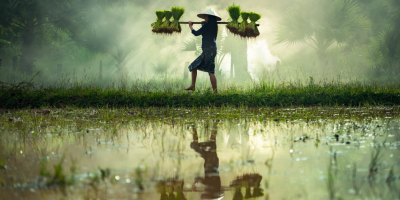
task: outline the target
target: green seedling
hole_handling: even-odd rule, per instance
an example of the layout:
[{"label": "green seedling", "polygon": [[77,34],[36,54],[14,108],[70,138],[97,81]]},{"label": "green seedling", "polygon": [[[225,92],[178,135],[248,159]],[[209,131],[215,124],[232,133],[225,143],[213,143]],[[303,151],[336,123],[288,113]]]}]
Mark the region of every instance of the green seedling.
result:
[{"label": "green seedling", "polygon": [[185,11],[185,8],[181,7],[172,7],[171,11],[174,19],[171,24],[170,27],[172,30],[173,31],[179,33],[181,32],[181,27],[179,23],[180,18],[181,18]]},{"label": "green seedling", "polygon": [[238,21],[240,17],[241,11],[240,6],[238,5],[233,4],[227,8],[227,10],[232,21],[229,22],[226,27],[231,33],[236,34],[237,34],[238,30],[239,30],[239,26]]},{"label": "green seedling", "polygon": [[246,27],[248,26],[248,22],[249,14],[248,12],[241,12],[242,21],[237,32],[240,36],[244,38],[245,37],[247,37]]},{"label": "green seedling", "polygon": [[249,17],[251,21],[250,23],[246,28],[247,37],[256,37],[260,35],[260,33],[256,25],[256,23],[260,18],[261,20],[261,15],[257,13],[251,12],[249,13]]},{"label": "green seedling", "polygon": [[63,167],[62,167],[65,157],[65,155],[63,155],[59,163],[55,165],[54,166],[54,173],[53,177],[48,184],[49,185],[58,185],[63,186],[67,185],[67,180],[66,176],[63,172]]},{"label": "green seedling", "polygon": [[156,14],[157,18],[156,22],[155,22],[150,25],[154,28],[151,30],[155,33],[160,33],[160,29],[163,22],[163,20],[165,16],[165,11],[156,11]]},{"label": "green seedling", "polygon": [[159,30],[161,31],[159,32],[170,34],[174,31],[173,30],[171,27],[171,22],[170,20],[172,16],[172,12],[170,11],[165,10],[164,12],[165,16],[165,19],[161,26]]}]

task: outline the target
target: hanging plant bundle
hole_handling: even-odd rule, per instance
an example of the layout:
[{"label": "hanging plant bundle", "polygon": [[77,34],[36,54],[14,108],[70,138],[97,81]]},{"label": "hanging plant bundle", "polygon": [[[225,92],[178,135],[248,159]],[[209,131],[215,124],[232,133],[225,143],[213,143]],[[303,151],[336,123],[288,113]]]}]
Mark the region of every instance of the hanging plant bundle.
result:
[{"label": "hanging plant bundle", "polygon": [[240,16],[241,10],[239,5],[237,5],[233,4],[233,5],[228,7],[227,10],[229,14],[232,21],[227,24],[227,29],[230,30],[231,33],[236,34],[237,34],[239,28],[238,21],[238,20]]},{"label": "hanging plant bundle", "polygon": [[172,22],[170,27],[173,32],[177,32],[180,33],[181,31],[181,27],[179,23],[180,18],[181,18],[185,11],[185,8],[181,7],[172,7],[171,12],[174,19]]},{"label": "hanging plant bundle", "polygon": [[248,37],[256,37],[260,35],[260,33],[256,25],[256,23],[261,17],[261,15],[257,13],[251,12],[249,13],[249,17],[251,21],[248,27],[249,27],[248,32]]},{"label": "hanging plant bundle", "polygon": [[162,33],[167,33],[171,34],[173,32],[171,26],[170,28],[171,22],[170,20],[172,16],[172,12],[170,11],[165,10],[164,12],[165,14],[165,20],[162,24],[160,28],[160,29]]},{"label": "hanging plant bundle", "polygon": [[247,12],[241,12],[242,21],[240,25],[239,26],[238,33],[241,37],[245,37],[247,36],[246,31],[246,27],[250,24],[248,23],[249,13]]},{"label": "hanging plant bundle", "polygon": [[156,14],[157,18],[156,22],[152,23],[151,25],[153,29],[151,30],[156,33],[160,33],[160,28],[162,24],[162,21],[165,16],[165,15],[164,11],[156,11]]}]

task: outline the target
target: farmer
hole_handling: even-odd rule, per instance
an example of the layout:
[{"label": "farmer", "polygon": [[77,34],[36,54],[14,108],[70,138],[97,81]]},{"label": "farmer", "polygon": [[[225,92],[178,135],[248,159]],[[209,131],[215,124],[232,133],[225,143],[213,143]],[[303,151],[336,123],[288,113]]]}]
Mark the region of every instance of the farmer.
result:
[{"label": "farmer", "polygon": [[195,86],[197,74],[197,70],[202,70],[200,71],[208,72],[213,90],[214,94],[218,94],[217,89],[217,83],[215,75],[215,58],[217,54],[217,50],[216,41],[218,32],[218,28],[217,21],[220,21],[221,19],[217,13],[211,8],[197,15],[199,17],[205,20],[204,24],[198,31],[194,30],[192,26],[193,22],[189,20],[189,26],[191,30],[193,35],[197,36],[202,35],[202,54],[190,64],[188,68],[191,73],[192,78],[192,82],[190,86],[184,89],[189,90],[195,91]]}]

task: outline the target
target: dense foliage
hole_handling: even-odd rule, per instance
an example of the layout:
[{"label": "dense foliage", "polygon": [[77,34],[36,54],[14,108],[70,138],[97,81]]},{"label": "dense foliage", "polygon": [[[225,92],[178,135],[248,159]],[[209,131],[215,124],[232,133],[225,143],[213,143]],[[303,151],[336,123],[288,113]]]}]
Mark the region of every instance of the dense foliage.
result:
[{"label": "dense foliage", "polygon": [[[173,56],[174,49],[165,54],[160,55],[160,48],[166,46],[182,46],[176,43],[183,44],[176,38],[157,38],[148,36],[152,34],[148,25],[156,20],[154,13],[155,7],[183,6],[167,1],[150,2],[141,0],[62,0],[58,1],[46,0],[0,0],[0,77],[2,82],[10,82],[10,77],[23,79],[39,72],[55,79],[59,79],[61,71],[67,73],[81,73],[95,64],[97,70],[89,72],[95,77],[126,76],[129,70],[134,72],[135,76],[144,77],[145,70],[164,79],[170,76],[174,70],[164,69],[177,64],[179,56]],[[400,3],[396,0],[307,0],[301,1],[283,0],[275,2],[260,2],[258,6],[241,3],[266,17],[258,21],[264,29],[263,20],[275,20],[270,16],[259,12],[256,7],[267,7],[276,14],[277,26],[267,27],[276,33],[275,37],[268,35],[268,39],[277,43],[291,45],[280,56],[282,62],[268,66],[258,65],[267,73],[279,71],[288,80],[324,75],[334,77],[344,74],[364,81],[397,82],[400,74]],[[221,29],[218,38],[218,54],[216,62],[218,80],[223,81],[228,79],[235,83],[248,81],[266,75],[259,73],[249,72],[248,41],[236,38],[228,31]],[[214,4],[221,9],[229,8],[224,15],[233,19],[225,19],[238,29],[237,23],[243,21],[240,17],[240,7],[232,5],[231,1],[223,0]],[[183,38],[185,49],[194,45],[198,55],[200,41]],[[220,67],[223,59],[230,55],[230,71],[223,73]],[[291,47],[297,46],[304,43],[302,50],[287,56],[285,52],[294,51]],[[97,67],[100,59],[102,60],[103,70],[108,75],[102,76]],[[175,57],[175,62],[164,62],[164,57]],[[174,21],[169,21],[176,27],[176,18],[180,19],[179,13],[175,13]],[[288,76],[292,72],[296,74],[304,74],[299,77]],[[74,72],[77,67],[86,66],[83,70]],[[307,48],[316,52],[308,53]],[[200,5],[201,1],[192,4]],[[254,24],[255,17],[250,24]],[[152,20],[148,24],[145,20]],[[258,38],[265,37],[261,34]],[[257,27],[253,28],[258,32]]]},{"label": "dense foliage", "polygon": [[296,2],[287,9],[278,29],[276,43],[285,43],[290,46],[299,43],[303,43],[316,50],[319,60],[321,66],[329,67],[339,64],[334,61],[339,57],[327,55],[327,49],[335,45],[339,45],[344,53],[348,55],[353,55],[346,59],[354,61],[347,62],[348,67],[355,67],[357,59],[353,56],[362,56],[365,60],[361,65],[371,70],[371,78],[378,78],[378,80],[395,81],[400,73],[400,56],[399,52],[400,44],[400,36],[398,32],[400,25],[400,2],[393,0],[370,0],[366,1],[358,0],[336,0],[332,1],[308,0]]}]

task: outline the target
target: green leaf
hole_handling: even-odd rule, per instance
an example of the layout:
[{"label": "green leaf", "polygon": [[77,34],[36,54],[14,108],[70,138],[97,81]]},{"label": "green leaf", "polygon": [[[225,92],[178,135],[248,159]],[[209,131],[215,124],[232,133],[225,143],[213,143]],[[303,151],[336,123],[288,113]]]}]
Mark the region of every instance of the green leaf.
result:
[{"label": "green leaf", "polygon": [[0,39],[0,43],[9,44],[10,44],[12,43],[8,41],[3,39]]}]

